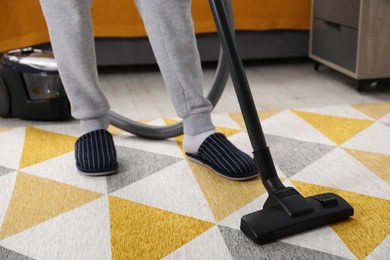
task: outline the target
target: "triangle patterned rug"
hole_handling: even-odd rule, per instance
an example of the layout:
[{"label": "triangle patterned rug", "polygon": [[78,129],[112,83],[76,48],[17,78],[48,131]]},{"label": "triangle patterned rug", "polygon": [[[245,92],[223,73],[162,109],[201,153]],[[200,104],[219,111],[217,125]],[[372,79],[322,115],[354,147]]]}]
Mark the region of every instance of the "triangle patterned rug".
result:
[{"label": "triangle patterned rug", "polygon": [[[259,111],[264,131],[279,174],[286,185],[295,187],[306,196],[327,192],[332,192],[342,196],[355,208],[355,214],[351,219],[285,238],[260,247],[247,239],[239,229],[241,216],[260,209],[268,196],[259,178],[250,181],[238,182],[223,179],[206,168],[186,160],[182,148],[182,137],[160,141],[141,139],[110,126],[118,149],[119,173],[113,176],[92,178],[80,175],[74,165],[74,142],[80,134],[77,121],[59,123],[24,121],[17,119],[0,119],[0,259],[230,259],[390,259],[390,102],[379,103],[291,109],[276,111]],[[241,113],[213,114],[213,123],[239,148],[250,154],[251,148]],[[148,121],[149,124],[164,125],[176,122],[176,117]]]}]

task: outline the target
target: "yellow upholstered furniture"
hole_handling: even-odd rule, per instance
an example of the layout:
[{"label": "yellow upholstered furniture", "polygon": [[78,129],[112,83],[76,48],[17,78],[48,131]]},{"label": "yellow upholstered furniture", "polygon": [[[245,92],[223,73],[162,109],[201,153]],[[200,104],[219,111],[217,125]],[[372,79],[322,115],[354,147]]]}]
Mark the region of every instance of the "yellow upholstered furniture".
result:
[{"label": "yellow upholstered furniture", "polygon": [[[239,30],[256,30],[287,29],[308,30],[310,18],[310,0],[232,0],[233,4],[235,20],[235,27]],[[44,18],[38,0],[0,0],[0,52],[16,48],[49,42],[49,38]],[[97,37],[139,37],[146,36],[142,21],[132,0],[94,0],[91,12],[93,20],[95,35]],[[215,32],[215,28],[207,0],[193,0],[193,4],[192,11],[195,23],[195,28],[197,33]]]}]

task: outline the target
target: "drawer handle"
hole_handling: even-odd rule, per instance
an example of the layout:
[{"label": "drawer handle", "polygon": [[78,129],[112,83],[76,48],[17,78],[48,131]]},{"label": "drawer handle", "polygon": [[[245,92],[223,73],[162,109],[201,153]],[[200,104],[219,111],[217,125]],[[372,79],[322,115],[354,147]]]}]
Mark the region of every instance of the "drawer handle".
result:
[{"label": "drawer handle", "polygon": [[331,26],[329,27],[339,28],[342,26],[338,23],[333,22],[329,21],[324,21],[326,25]]}]

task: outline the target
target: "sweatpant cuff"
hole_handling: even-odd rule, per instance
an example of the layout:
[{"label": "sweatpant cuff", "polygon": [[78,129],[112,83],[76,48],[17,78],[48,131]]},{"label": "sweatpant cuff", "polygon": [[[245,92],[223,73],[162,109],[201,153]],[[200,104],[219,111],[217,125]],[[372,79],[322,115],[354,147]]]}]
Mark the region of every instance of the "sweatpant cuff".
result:
[{"label": "sweatpant cuff", "polygon": [[207,113],[202,113],[191,115],[188,116],[182,119],[183,121],[183,128],[184,134],[189,135],[197,135],[207,131],[215,129],[215,127],[212,122],[210,112],[205,112]]},{"label": "sweatpant cuff", "polygon": [[97,130],[102,129],[107,129],[109,125],[109,120],[108,115],[104,115],[102,116],[93,118],[82,120],[80,120],[80,126],[83,133],[83,134]]}]

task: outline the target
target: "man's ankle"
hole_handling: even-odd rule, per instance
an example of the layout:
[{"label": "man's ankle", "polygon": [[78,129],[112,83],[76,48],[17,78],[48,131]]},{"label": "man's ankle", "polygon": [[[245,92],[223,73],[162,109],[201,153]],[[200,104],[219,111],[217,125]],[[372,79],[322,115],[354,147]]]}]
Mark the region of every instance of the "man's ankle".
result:
[{"label": "man's ankle", "polygon": [[104,115],[102,116],[86,119],[84,119],[80,120],[80,126],[83,134],[102,129],[107,129],[109,125],[109,120],[108,115]]},{"label": "man's ankle", "polygon": [[213,134],[216,133],[216,130],[214,129],[207,131],[197,135],[184,135],[183,147],[186,153],[197,154],[199,148],[204,141],[208,137]]}]

